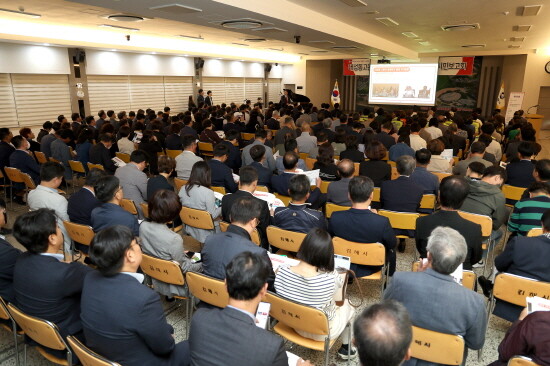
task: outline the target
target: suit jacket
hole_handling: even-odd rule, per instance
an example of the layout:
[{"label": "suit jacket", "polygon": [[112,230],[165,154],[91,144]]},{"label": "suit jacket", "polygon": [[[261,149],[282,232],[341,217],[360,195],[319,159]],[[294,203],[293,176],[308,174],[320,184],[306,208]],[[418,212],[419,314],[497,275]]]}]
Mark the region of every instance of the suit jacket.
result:
[{"label": "suit jacket", "polygon": [[203,161],[203,159],[190,151],[184,151],[175,158],[176,164],[176,172],[178,178],[188,180],[190,176],[192,168],[195,163],[199,161]]},{"label": "suit jacket", "polygon": [[[281,195],[287,196],[289,195],[288,190],[290,180],[295,174],[284,172],[284,173],[277,175],[272,176],[271,182],[271,186],[274,192],[276,192]],[[310,195],[306,202],[315,205],[313,206],[318,206],[318,204],[322,199],[320,190],[317,187],[310,192]]]},{"label": "suit jacket", "polygon": [[102,203],[96,198],[94,193],[88,189],[83,187],[77,192],[71,195],[68,201],[67,212],[69,216],[70,221],[74,223],[91,226],[91,212]]},{"label": "suit jacket", "polygon": [[9,166],[10,162],[10,156],[15,150],[15,148],[10,144],[3,141],[0,141],[0,169],[2,169],[2,171],[5,166]]},{"label": "suit jacket", "polygon": [[20,250],[15,248],[8,242],[4,239],[0,238],[0,295],[6,302],[15,303],[15,294],[13,288],[13,279],[15,264],[18,258],[21,254]]},{"label": "suit jacket", "polygon": [[[258,198],[256,198],[261,204],[262,208],[261,213],[259,218],[260,222],[257,227],[259,233],[262,240],[262,247],[268,249],[268,245],[266,233],[266,229],[271,223],[271,217],[269,208],[267,202]],[[231,208],[233,204],[238,198],[245,197],[254,197],[250,192],[242,190],[238,190],[234,193],[229,195],[225,195],[222,200],[222,214],[223,220],[229,223],[231,222],[230,215]]]},{"label": "suit jacket", "polygon": [[18,307],[27,314],[53,322],[58,326],[63,337],[78,333],[82,330],[80,318],[80,299],[84,278],[92,269],[78,262],[68,263],[61,262],[52,256],[37,254],[26,252],[20,256],[15,265],[13,286]]},{"label": "suit jacket", "polygon": [[130,228],[135,236],[139,236],[139,224],[136,217],[118,205],[111,203],[103,203],[92,210],[91,217],[91,225],[95,233],[102,230],[102,229],[116,225],[122,225]]},{"label": "suit jacket", "polygon": [[191,365],[196,366],[239,365],[270,366],[287,366],[288,362],[283,339],[275,334],[262,329],[256,326],[252,317],[241,311],[231,307],[227,307],[223,309],[199,309],[194,315],[191,322],[191,331],[189,341],[191,353]]},{"label": "suit jacket", "polygon": [[249,165],[252,166],[258,173],[258,181],[257,185],[269,187],[268,188],[272,187],[271,186],[271,180],[273,175],[271,170],[263,166],[261,163],[257,162],[253,162]]},{"label": "suit jacket", "polygon": [[413,172],[410,176],[410,179],[415,183],[420,186],[424,188],[424,194],[433,194],[437,195],[439,187],[439,181],[438,177],[434,174],[430,172],[424,167],[417,166]]},{"label": "suit jacket", "polygon": [[197,106],[201,105],[200,104],[205,102],[205,97],[203,95],[199,94],[198,93],[197,100]]},{"label": "suit jacket", "polygon": [[148,179],[147,184],[147,194],[148,200],[159,190],[163,189],[167,190],[174,191],[174,186],[171,185],[164,176],[160,175],[156,176]]},{"label": "suit jacket", "polygon": [[188,135],[192,135],[193,136],[197,139],[198,139],[198,135],[197,133],[192,127],[188,126],[184,126],[180,132],[180,136]]},{"label": "suit jacket", "polygon": [[465,238],[468,249],[467,255],[462,268],[466,270],[471,270],[473,264],[477,263],[481,259],[482,253],[482,247],[481,226],[468,220],[464,219],[455,211],[438,211],[430,215],[418,218],[416,224],[416,235],[415,233],[416,246],[421,258],[426,258],[427,254],[426,250],[428,239],[434,229],[439,226],[449,227],[456,230]]},{"label": "suit jacket", "polygon": [[380,132],[375,135],[375,139],[382,143],[386,148],[389,151],[390,147],[396,144],[395,138],[387,133],[385,132]]},{"label": "suit jacket", "polygon": [[[252,164],[254,162],[250,155],[250,149],[255,145],[262,144],[262,142],[255,139],[252,143],[244,147],[242,153],[242,165],[245,166]],[[269,168],[272,172],[276,170],[276,165],[275,161],[273,157],[273,153],[272,149],[268,146],[264,145],[265,147],[265,160],[262,165],[267,168]]]},{"label": "suit jacket", "polygon": [[207,95],[204,99],[204,101],[205,105],[210,106],[214,105],[213,104],[213,100],[212,97]]},{"label": "suit jacket", "polygon": [[327,225],[325,217],[321,211],[314,210],[309,208],[307,203],[299,205],[291,203],[286,207],[276,207],[273,219],[273,224],[279,228],[291,231],[299,232],[307,234],[312,228],[320,228],[326,231]]},{"label": "suit jacket", "polygon": [[169,134],[166,138],[165,142],[166,146],[166,149],[171,150],[182,150],[182,140],[180,135],[178,134]]},{"label": "suit jacket", "polygon": [[401,176],[394,180],[389,180],[382,182],[381,189],[381,207],[386,210],[402,212],[417,212],[424,192],[423,188],[415,183],[409,178],[405,176]]},{"label": "suit jacket", "polygon": [[[487,321],[483,296],[454,282],[451,276],[441,274],[431,269],[421,272],[396,272],[384,294],[384,299],[394,299],[402,303],[407,309],[413,325],[438,332],[463,336],[466,347],[474,350],[479,349],[483,346],[485,338],[485,332]],[[433,365],[435,364],[413,358],[402,365],[408,366]]]},{"label": "suit jacket", "polygon": [[93,146],[90,150],[89,157],[89,161],[94,164],[101,164],[105,169],[108,173],[114,174],[117,168],[113,161],[111,159],[111,155],[109,149],[107,149],[103,143],[99,142]]},{"label": "suit jacket", "polygon": [[372,179],[375,187],[380,187],[383,181],[390,180],[391,178],[391,166],[387,162],[380,160],[361,161],[359,168],[359,175],[368,177]]},{"label": "suit jacket", "polygon": [[453,156],[457,156],[459,150],[463,150],[463,154],[465,153],[466,143],[466,138],[463,137],[455,134],[451,136],[450,141],[451,146],[453,150]]},{"label": "suit jacket", "polygon": [[521,160],[519,161],[512,161],[506,166],[507,176],[506,184],[519,187],[523,187],[527,188],[529,185],[535,181],[533,176],[534,164],[529,160]]},{"label": "suit jacket", "polygon": [[[57,138],[54,133],[52,133],[43,137],[41,141],[41,146],[40,151],[44,153],[48,158],[51,157],[51,144],[54,140],[58,139]],[[3,145],[0,141],[0,152],[1,150]]]},{"label": "suit jacket", "polygon": [[231,142],[225,140],[220,143],[228,146],[229,150],[229,154],[228,158],[225,163],[228,166],[237,174],[240,167],[242,166],[241,153],[238,147],[233,145]]},{"label": "suit jacket", "polygon": [[220,279],[225,279],[225,268],[234,257],[243,252],[247,251],[261,255],[269,266],[271,274],[268,280],[270,289],[273,289],[273,285],[275,277],[269,257],[266,250],[254,244],[250,239],[248,232],[241,228],[230,224],[226,232],[211,235],[206,238],[204,246],[201,253],[203,268],[203,273],[212,277]]},{"label": "suit jacket", "polygon": [[85,277],[82,295],[82,308],[81,317],[87,346],[110,360],[129,366],[154,365],[164,366],[189,365],[189,354],[180,348],[186,343],[175,344],[173,336],[173,328],[167,323],[161,302],[157,293],[150,289],[128,274],[120,273],[110,277],[104,277],[97,270]]},{"label": "suit jacket", "polygon": [[327,201],[338,205],[345,206],[351,206],[351,202],[349,197],[348,192],[349,185],[351,178],[342,178],[341,180],[333,182],[328,186]]},{"label": "suit jacket", "polygon": [[30,154],[24,151],[20,150],[16,150],[9,156],[9,166],[16,168],[20,170],[24,173],[29,174],[32,179],[37,186],[40,182],[40,166]]},{"label": "suit jacket", "polygon": [[239,185],[234,181],[232,174],[232,170],[224,163],[214,158],[208,161],[211,171],[211,185],[216,186],[225,187],[227,193],[232,193],[236,191]]},{"label": "suit jacket", "polygon": [[68,161],[72,159],[69,146],[65,142],[60,139],[57,139],[52,142],[50,147],[51,151],[51,156],[55,159],[59,161],[65,167],[65,171],[64,175],[66,180],[70,180],[72,177],[72,172],[69,165]]},{"label": "suit jacket", "polygon": [[141,218],[143,214],[141,211],[140,203],[147,201],[147,183],[148,179],[146,174],[142,171],[138,169],[134,163],[129,163],[124,166],[116,169],[115,176],[120,180],[120,184],[123,189],[124,198],[133,200],[140,214]]}]

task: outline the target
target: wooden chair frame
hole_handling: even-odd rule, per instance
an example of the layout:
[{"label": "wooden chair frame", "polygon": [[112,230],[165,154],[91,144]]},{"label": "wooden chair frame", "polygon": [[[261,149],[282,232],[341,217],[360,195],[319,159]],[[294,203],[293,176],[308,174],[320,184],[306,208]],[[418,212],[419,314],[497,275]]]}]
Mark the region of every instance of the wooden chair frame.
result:
[{"label": "wooden chair frame", "polygon": [[[90,246],[95,234],[92,227],[67,221],[63,221],[64,227],[72,241],[83,245]],[[83,254],[87,256],[84,252]]]},{"label": "wooden chair frame", "polygon": [[211,189],[215,192],[217,192],[223,195],[227,194],[226,193],[226,191],[225,187],[217,186],[211,186]]},{"label": "wooden chair frame", "polygon": [[130,155],[126,153],[118,152],[117,153],[116,151],[115,156],[121,160],[125,163],[127,164],[130,163]]},{"label": "wooden chair frame", "polygon": [[424,194],[422,197],[420,204],[420,208],[423,209],[428,209],[435,210],[436,200],[437,202],[435,194]]},{"label": "wooden chair frame", "polygon": [[13,334],[15,352],[14,356],[16,360],[16,365],[19,366],[19,348],[17,336],[18,334],[17,329],[17,325],[14,319],[11,315],[7,307],[7,305],[4,299],[0,297],[0,319],[7,320],[11,322],[11,328],[4,324],[0,324],[0,327],[2,327]]},{"label": "wooden chair frame", "polygon": [[87,347],[80,341],[76,337],[69,335],[67,338],[67,342],[75,354],[79,359],[83,366],[121,366],[120,364],[108,360],[102,356],[94,352]]},{"label": "wooden chair frame", "polygon": [[434,331],[413,326],[413,340],[410,347],[411,351],[411,356],[418,359],[438,364],[453,365],[462,365],[465,343],[463,338],[458,335],[447,334]]},{"label": "wooden chair frame", "polygon": [[87,173],[84,166],[82,162],[75,160],[69,160],[68,162],[70,168],[72,172],[72,185],[74,190],[77,180],[78,173],[80,173],[84,175],[84,177]]},{"label": "wooden chair frame", "polygon": [[543,231],[542,228],[534,228],[530,230],[529,231],[527,234],[528,237],[533,237],[542,235]]},{"label": "wooden chair frame", "polygon": [[46,156],[43,152],[38,151],[34,151],[34,155],[36,159],[36,161],[40,164],[42,164],[48,162],[48,160]]},{"label": "wooden chair frame", "polygon": [[298,252],[299,249],[306,235],[305,233],[300,233],[282,229],[275,226],[269,225],[266,230],[268,241],[270,245],[283,251],[294,252]]},{"label": "wooden chair frame", "polygon": [[509,359],[507,366],[540,366],[531,360],[533,359],[527,358],[529,357],[517,355]]},{"label": "wooden chair frame", "polygon": [[288,206],[292,199],[288,196],[277,194],[279,193],[274,192],[275,197],[281,200],[285,205],[286,206]]},{"label": "wooden chair frame", "polygon": [[262,192],[266,192],[269,193],[269,189],[265,186],[256,186],[256,191]]},{"label": "wooden chair frame", "polygon": [[330,181],[321,181],[321,186],[319,188],[321,192],[326,194],[328,192],[328,188],[331,183]]},{"label": "wooden chair frame", "polygon": [[193,296],[204,302],[217,307],[223,308],[227,306],[229,298],[224,280],[214,278],[201,273],[191,272],[186,272],[186,278],[187,284],[190,292]]},{"label": "wooden chair frame", "polygon": [[[526,189],[527,188],[514,186],[506,184],[502,186],[502,191],[506,199],[509,200],[517,201],[521,200],[521,198]],[[510,204],[506,203],[506,206],[509,207],[513,208],[515,204],[516,203]]]},{"label": "wooden chair frame", "polygon": [[[257,229],[255,228],[251,235],[251,241],[258,246],[261,246],[261,241],[259,233]],[[220,227],[220,231],[222,232],[226,232],[228,227],[231,224],[225,221],[220,221],[219,225]]]},{"label": "wooden chair frame", "polygon": [[341,211],[345,211],[351,209],[351,207],[347,206],[343,206],[337,205],[333,203],[327,202],[325,208],[325,217],[328,219],[330,219],[333,213],[336,212]]},{"label": "wooden chair frame", "polygon": [[176,189],[176,193],[178,194],[182,187],[187,184],[188,181],[183,179],[177,178],[178,177],[174,178],[174,184]]},{"label": "wooden chair frame", "polygon": [[88,170],[94,169],[105,170],[104,166],[101,164],[95,164],[88,162],[87,164]]},{"label": "wooden chair frame", "polygon": [[488,251],[483,270],[483,275],[486,271],[487,265],[491,256],[494,263],[494,257],[495,247],[489,254],[489,250],[491,247],[491,240],[490,236],[492,232],[492,220],[489,216],[476,214],[463,211],[458,211],[459,215],[463,218],[470,221],[480,225],[482,233],[482,238],[485,238],[486,243],[482,244],[484,246],[483,249],[487,249]]},{"label": "wooden chair frame", "polygon": [[450,173],[446,173],[432,172],[432,174],[436,175],[438,178],[440,183],[445,177],[447,177],[453,175]]},{"label": "wooden chair frame", "polygon": [[183,152],[181,151],[183,150],[174,150],[166,149],[166,155],[174,159]]},{"label": "wooden chair frame", "polygon": [[139,204],[142,212],[145,219],[149,219],[149,209],[148,204],[147,202],[143,202]]},{"label": "wooden chair frame", "polygon": [[[208,211],[191,208],[183,206],[180,212],[180,218],[182,222],[185,226],[193,227],[199,229],[215,231],[215,226],[214,221],[211,215]],[[201,249],[204,243],[200,243]],[[195,239],[198,244],[199,242]]]},{"label": "wooden chair frame", "polygon": [[120,205],[123,209],[127,211],[133,215],[139,215],[139,212],[135,203],[133,200],[123,198],[120,203]]},{"label": "wooden chair frame", "polygon": [[212,143],[202,142],[198,142],[198,146],[199,154],[203,156],[213,157],[213,150],[214,148]]},{"label": "wooden chair frame", "polygon": [[309,170],[313,170],[313,167],[316,161],[316,159],[307,157],[305,160],[305,163],[306,165]]},{"label": "wooden chair frame", "polygon": [[[385,210],[379,210],[377,214],[384,216],[388,218],[393,229],[412,230],[416,230],[416,221],[419,216],[420,218],[420,213],[412,213],[400,212]],[[403,235],[396,235],[397,238],[409,238],[409,236]]]}]

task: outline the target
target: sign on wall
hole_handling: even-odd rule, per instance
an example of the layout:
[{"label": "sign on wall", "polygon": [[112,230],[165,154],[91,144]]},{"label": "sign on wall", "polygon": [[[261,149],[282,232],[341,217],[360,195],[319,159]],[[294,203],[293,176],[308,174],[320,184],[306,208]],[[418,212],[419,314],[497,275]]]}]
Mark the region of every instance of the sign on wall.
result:
[{"label": "sign on wall", "polygon": [[439,57],[439,68],[438,75],[472,75],[474,67],[474,57]]},{"label": "sign on wall", "polygon": [[508,100],[508,104],[506,110],[505,120],[506,122],[510,121],[513,117],[515,112],[521,109],[522,109],[522,105],[525,92],[510,92]]},{"label": "sign on wall", "polygon": [[369,59],[350,59],[346,60],[343,60],[343,76],[364,76],[369,75],[369,72],[371,60]]}]

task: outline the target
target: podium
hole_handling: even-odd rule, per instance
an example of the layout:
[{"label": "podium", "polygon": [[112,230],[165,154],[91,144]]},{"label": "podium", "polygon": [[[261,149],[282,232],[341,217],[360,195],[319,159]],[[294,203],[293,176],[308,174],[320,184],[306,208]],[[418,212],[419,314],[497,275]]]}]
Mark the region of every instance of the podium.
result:
[{"label": "podium", "polygon": [[533,127],[537,132],[537,133],[540,132],[544,116],[539,114],[529,114],[525,115],[526,120],[531,123]]}]

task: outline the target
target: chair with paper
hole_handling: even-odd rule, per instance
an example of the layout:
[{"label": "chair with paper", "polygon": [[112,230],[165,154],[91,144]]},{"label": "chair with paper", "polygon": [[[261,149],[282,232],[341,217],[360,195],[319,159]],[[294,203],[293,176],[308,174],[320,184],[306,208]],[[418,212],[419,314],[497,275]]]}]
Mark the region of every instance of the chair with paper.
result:
[{"label": "chair with paper", "polygon": [[75,337],[73,336],[67,336],[67,341],[70,347],[78,358],[83,366],[122,366],[115,362],[110,361],[96,353],[91,350]]},{"label": "chair with paper", "polygon": [[312,170],[314,165],[316,161],[317,160],[313,158],[309,158],[309,157],[305,159],[305,163],[308,169],[311,170]]},{"label": "chair with paper", "polygon": [[448,365],[461,365],[463,360],[465,343],[463,338],[458,335],[447,334],[413,326],[413,339],[410,348],[412,357],[432,363]]},{"label": "chair with paper", "polygon": [[[475,289],[475,285],[477,281],[477,276],[474,271],[468,270],[463,270],[462,273],[462,286],[467,288],[473,290]],[[413,273],[418,271],[419,263],[418,261],[414,261],[412,265],[412,269]]]},{"label": "chair with paper", "polygon": [[265,186],[256,186],[256,191],[263,192],[269,192],[269,189]]},{"label": "chair with paper", "polygon": [[528,237],[533,237],[542,235],[543,231],[542,232],[542,228],[534,228],[530,230],[529,231],[527,234]]},{"label": "chair with paper", "polygon": [[288,196],[281,195],[275,192],[274,193],[275,197],[280,200],[282,201],[285,206],[288,206],[291,201],[291,198]]},{"label": "chair with paper", "polygon": [[[69,236],[73,242],[81,244],[81,245],[90,246],[95,234],[91,226],[84,225],[75,223],[68,221],[63,221],[64,226]],[[83,255],[87,256],[87,254],[81,251]]]},{"label": "chair with paper", "polygon": [[381,266],[381,270],[368,276],[361,277],[360,279],[373,280],[381,280],[381,299],[382,299],[384,288],[387,282],[389,275],[389,265],[386,261],[386,250],[383,244],[377,243],[361,243],[353,242],[337,237],[333,237],[334,253],[340,255],[350,257],[351,263],[358,265]]},{"label": "chair with paper", "polygon": [[227,306],[229,300],[229,296],[224,281],[200,273],[192,272],[187,272],[185,276],[190,293],[196,298],[208,304],[221,308],[223,308]]},{"label": "chair with paper", "polygon": [[305,233],[294,232],[282,229],[275,226],[268,226],[266,231],[269,244],[274,247],[279,249],[278,254],[285,252],[298,252],[299,249],[306,235]]},{"label": "chair with paper", "polygon": [[540,366],[534,362],[529,358],[524,356],[515,356],[509,359],[507,366]]},{"label": "chair with paper", "polygon": [[346,206],[342,206],[338,205],[328,202],[325,207],[325,216],[327,219],[331,219],[330,218],[334,212],[341,211],[349,210],[352,207]]},{"label": "chair with paper", "polygon": [[[193,227],[198,229],[211,230],[213,234],[215,231],[215,226],[214,221],[211,215],[208,211],[191,208],[183,206],[180,212],[180,217],[183,223],[187,226]],[[193,247],[199,246],[197,247],[202,248],[203,243],[199,243],[195,238],[191,239]],[[184,244],[186,240],[184,236]],[[189,248],[186,244],[185,248]],[[190,235],[188,239],[192,238]]]},{"label": "chair with paper", "polygon": [[[265,301],[271,304],[270,312],[270,316],[279,322],[272,328],[275,332],[287,340],[303,347],[324,352],[324,365],[328,366],[329,356],[329,352],[331,348],[335,343],[337,337],[331,337],[328,318],[324,312],[318,309],[289,300],[271,292],[267,293]],[[323,342],[304,337],[296,332],[298,330],[326,337]],[[350,337],[351,339],[351,326],[349,326]],[[348,358],[348,366],[351,360]]]},{"label": "chair with paper", "polygon": [[116,151],[115,156],[121,160],[125,163],[127,164],[130,163],[130,155],[126,153],[117,152]]},{"label": "chair with paper", "polygon": [[[259,246],[261,245],[261,242],[258,230],[255,228],[253,232],[251,234],[251,241],[255,244]],[[226,232],[228,227],[230,224],[229,223],[224,221],[220,221],[219,225],[220,227],[220,231],[222,232]]]},{"label": "chair with paper", "polygon": [[225,187],[217,186],[212,186],[211,189],[215,192],[217,192],[223,195],[227,194],[226,193]]}]

